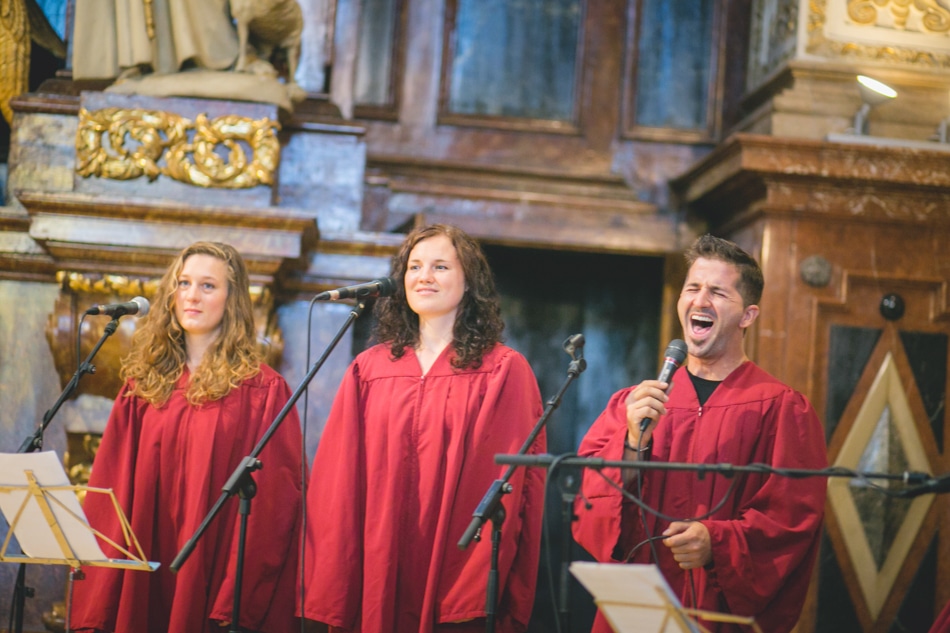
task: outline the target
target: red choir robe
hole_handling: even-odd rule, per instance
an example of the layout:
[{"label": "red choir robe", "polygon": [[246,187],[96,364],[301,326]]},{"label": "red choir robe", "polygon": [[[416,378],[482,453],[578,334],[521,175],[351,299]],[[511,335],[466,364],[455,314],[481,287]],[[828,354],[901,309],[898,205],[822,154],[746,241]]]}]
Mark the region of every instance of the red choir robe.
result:
[{"label": "red choir robe", "polygon": [[[463,551],[457,545],[488,488],[507,468],[494,464],[494,455],[518,453],[542,413],[540,394],[531,368],[522,355],[500,344],[487,353],[480,368],[459,370],[451,367],[452,349],[449,345],[424,377],[413,350],[393,361],[388,345],[377,345],[356,357],[341,384],[316,453],[307,496],[304,616],[338,628],[365,633],[429,633],[441,624],[485,618],[487,581],[490,567],[492,522],[484,523],[481,542],[474,541]],[[505,510],[499,559],[498,632],[524,630],[531,615],[539,556],[545,472],[538,468],[518,468],[511,477],[512,492],[503,496]],[[530,454],[544,453],[546,446],[543,431],[529,449]]]},{"label": "red choir robe", "polygon": [[[783,633],[792,629],[798,620],[818,550],[826,491],[826,477],[797,479],[774,474],[752,474],[739,476],[736,488],[712,517],[701,520],[710,533],[713,562],[708,568],[682,571],[662,541],[655,542],[661,571],[684,606],[754,618],[764,632]],[[750,362],[745,362],[724,380],[701,407],[685,367],[675,372],[666,409],[653,434],[652,462],[746,465],[759,462],[776,468],[823,469],[828,465],[823,429],[809,401]],[[579,518],[573,528],[575,539],[600,562],[623,561],[633,547],[649,536],[660,535],[671,522],[647,514],[648,534],[644,529],[636,505],[626,500],[595,471],[584,474],[583,492],[592,507],[588,511],[582,496],[575,507]],[[666,515],[681,520],[706,514],[725,497],[732,480],[724,476],[684,471],[642,470],[642,501]],[[632,387],[616,393],[582,441],[579,455],[621,461],[627,429],[625,401]],[[629,562],[652,563],[650,546],[641,546]],[[711,630],[720,632],[746,630],[735,626],[703,622]],[[621,486],[619,469],[604,469],[604,476]],[[611,630],[600,613],[593,630]],[[636,481],[627,486],[636,493]]]},{"label": "red choir robe", "polygon": [[928,633],[950,633],[950,602],[948,602],[942,610],[929,630]]},{"label": "red choir robe", "polygon": [[[168,567],[222,494],[222,488],[244,457],[248,456],[289,398],[290,390],[282,377],[264,364],[260,372],[221,399],[194,407],[184,397],[189,375],[186,369],[167,403],[158,409],[137,397],[125,397],[131,386],[127,383],[117,397],[96,456],[89,486],[112,488],[148,560],[162,564],[155,572],[85,567],[86,579],[74,584],[71,624],[76,631],[94,630],[121,633],[222,633],[218,623],[231,621],[239,527],[239,497],[229,498],[176,574]],[[240,626],[268,633],[291,633],[300,629],[294,613],[300,537],[302,437],[297,411],[290,412],[259,455],[263,467],[252,474],[257,486],[248,522],[240,615]],[[89,492],[83,506],[91,525],[120,544],[124,543],[108,496]],[[106,555],[123,558],[115,549],[103,544]]]}]

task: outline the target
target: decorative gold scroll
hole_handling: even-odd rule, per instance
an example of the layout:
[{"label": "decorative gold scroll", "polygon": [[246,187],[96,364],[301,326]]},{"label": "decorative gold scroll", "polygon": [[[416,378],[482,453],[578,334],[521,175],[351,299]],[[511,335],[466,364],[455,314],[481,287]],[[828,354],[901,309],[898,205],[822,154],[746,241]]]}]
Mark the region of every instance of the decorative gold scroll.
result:
[{"label": "decorative gold scroll", "polygon": [[[807,25],[808,41],[805,50],[810,54],[836,58],[847,58],[914,65],[924,67],[945,69],[950,67],[950,55],[939,51],[916,50],[901,46],[861,44],[857,42],[837,41],[826,36],[825,29],[827,21],[826,0],[809,0]],[[867,4],[867,0],[850,0],[848,7],[850,17],[855,20],[852,5]],[[881,7],[892,0],[871,0]],[[934,5],[930,0],[914,0],[923,4]],[[895,0],[895,2],[905,2],[905,0]]]},{"label": "decorative gold scroll", "polygon": [[[193,121],[175,114],[159,111],[139,109],[108,108],[92,111],[81,108],[76,142],[77,160],[77,173],[84,177],[93,176],[118,180],[127,180],[146,176],[151,182],[163,175],[185,183],[208,188],[250,188],[260,185],[273,185],[280,151],[277,133],[280,123],[268,118],[255,120],[235,115],[229,115],[210,119],[202,113]],[[217,152],[222,148],[226,151],[226,159]]]},{"label": "decorative gold scroll", "polygon": [[929,32],[940,33],[945,33],[950,30],[950,10],[942,6],[935,0],[848,0],[847,8],[848,16],[857,23],[863,25],[876,25],[880,11],[888,11],[893,19],[894,29],[903,30],[907,27],[907,22],[912,8],[922,14],[921,23]]}]

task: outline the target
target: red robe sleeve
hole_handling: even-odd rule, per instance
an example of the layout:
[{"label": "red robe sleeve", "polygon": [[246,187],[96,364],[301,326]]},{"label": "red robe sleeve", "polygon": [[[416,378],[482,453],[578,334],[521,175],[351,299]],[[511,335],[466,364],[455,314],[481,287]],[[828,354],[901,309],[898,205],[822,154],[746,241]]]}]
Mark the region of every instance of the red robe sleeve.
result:
[{"label": "red robe sleeve", "polygon": [[[493,374],[489,382],[473,430],[473,435],[464,455],[464,467],[447,536],[443,588],[439,603],[449,607],[456,605],[457,610],[444,612],[440,621],[445,622],[485,616],[485,599],[490,558],[492,524],[490,520],[482,526],[481,541],[469,543],[468,549],[470,556],[456,577],[452,575],[455,561],[464,559],[457,556],[457,544],[472,521],[473,513],[492,483],[502,476],[507,467],[495,464],[495,454],[517,454],[542,413],[541,400],[536,379],[527,361],[519,354],[511,353]],[[502,526],[502,542],[499,555],[499,603],[500,631],[523,631],[527,629],[533,606],[540,552],[545,476],[544,469],[521,467],[515,470],[509,480],[513,490],[502,498],[507,515]],[[540,454],[546,452],[546,434],[543,430],[528,449],[528,454]]]},{"label": "red robe sleeve", "polygon": [[[300,539],[300,519],[302,508],[302,433],[296,408],[292,408],[257,457],[263,466],[252,474],[257,490],[251,502],[244,557],[244,572],[241,579],[241,626],[256,631],[272,631],[285,630],[289,615],[295,612],[297,574]],[[263,370],[261,387],[248,394],[251,406],[243,411],[244,403],[235,403],[234,415],[244,414],[250,453],[274,421],[289,399],[290,391],[284,379],[268,368]],[[239,540],[240,516],[234,521],[231,551],[227,571],[217,591],[210,617],[223,622],[231,621]],[[238,505],[241,501],[236,494],[226,502]],[[241,462],[235,454],[234,464]]]},{"label": "red robe sleeve", "polygon": [[[307,591],[303,607],[303,616],[340,628],[349,629],[354,628],[361,605],[363,556],[360,538],[364,524],[366,486],[359,387],[358,363],[353,363],[347,370],[339,387],[315,455],[307,498],[308,528],[305,536],[304,575]],[[332,559],[346,568],[347,573],[315,563]]]},{"label": "red robe sleeve", "polygon": [[[98,449],[88,484],[90,488],[112,489],[120,508],[126,512],[126,518],[131,519],[131,511],[136,503],[135,489],[136,465],[138,460],[141,410],[147,405],[139,399],[127,396],[130,386],[126,382],[114,402],[107,425]],[[125,571],[113,568],[92,567],[83,569],[87,578],[74,584],[71,619],[74,627],[79,630],[94,629],[110,631],[115,630],[118,601],[105,602],[86,596],[90,593],[113,596],[120,595]],[[105,493],[87,492],[82,507],[90,525],[118,544],[125,545],[125,540],[110,497]],[[99,543],[107,557],[124,560],[126,556],[100,539]],[[140,543],[148,544],[151,534],[140,534],[133,529],[134,534]]]},{"label": "red robe sleeve", "polygon": [[[754,615],[774,611],[796,620],[810,580],[810,573],[818,550],[827,483],[824,477],[797,479],[774,474],[767,477],[761,487],[743,503],[736,518],[731,520],[703,520],[710,533],[714,566],[714,577],[732,613]],[[773,446],[770,467],[819,470],[827,466],[823,430],[811,405],[799,394],[791,393],[776,404]],[[776,630],[779,623],[769,621],[773,615],[756,618],[764,630]],[[786,600],[797,604],[786,609],[781,603]]]},{"label": "red robe sleeve", "polygon": [[928,632],[929,633],[950,633],[950,602],[948,602],[942,610]]},{"label": "red robe sleeve", "polygon": [[[575,512],[579,518],[571,525],[575,541],[600,562],[616,561],[614,554],[621,535],[622,506],[623,496],[619,489],[623,486],[621,470],[614,468],[606,468],[599,471],[585,468],[582,477],[582,495],[575,501]],[[625,438],[627,433],[625,400],[632,388],[619,391],[613,395],[605,409],[593,424],[583,438],[578,450],[579,457],[595,457],[611,461],[623,460]]]}]

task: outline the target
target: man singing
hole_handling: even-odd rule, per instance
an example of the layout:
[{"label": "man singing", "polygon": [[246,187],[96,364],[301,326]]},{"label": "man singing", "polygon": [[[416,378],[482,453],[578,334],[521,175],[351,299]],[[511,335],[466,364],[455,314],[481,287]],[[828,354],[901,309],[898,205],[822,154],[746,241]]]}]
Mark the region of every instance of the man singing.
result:
[{"label": "man singing", "polygon": [[[656,563],[684,607],[753,618],[764,632],[786,633],[794,627],[800,615],[818,549],[826,490],[825,477],[791,478],[776,474],[743,474],[732,477],[686,470],[608,469],[602,473],[586,471],[574,529],[575,539],[601,562]],[[756,260],[731,242],[705,234],[685,253],[689,269],[678,303],[678,314],[689,351],[685,365],[677,370],[669,385],[652,379],[617,392],[581,442],[580,456],[618,460],[700,464],[765,464],[773,468],[822,469],[827,465],[823,428],[807,399],[751,362],[744,352],[744,334],[757,318],[764,281]],[[717,633],[749,630],[736,624],[702,620],[705,627]],[[620,487],[639,498],[651,511],[644,511],[623,496]],[[611,630],[600,612],[592,628],[597,633]]]}]

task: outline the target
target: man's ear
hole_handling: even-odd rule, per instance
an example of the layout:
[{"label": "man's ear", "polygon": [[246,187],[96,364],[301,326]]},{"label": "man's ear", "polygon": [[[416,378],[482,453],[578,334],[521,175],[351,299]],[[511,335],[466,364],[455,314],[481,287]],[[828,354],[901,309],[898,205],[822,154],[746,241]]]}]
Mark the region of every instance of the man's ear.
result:
[{"label": "man's ear", "polygon": [[759,315],[759,306],[753,304],[746,307],[739,325],[743,329],[750,327]]}]

